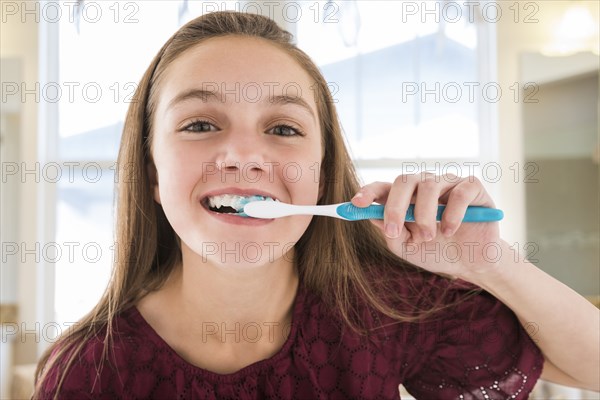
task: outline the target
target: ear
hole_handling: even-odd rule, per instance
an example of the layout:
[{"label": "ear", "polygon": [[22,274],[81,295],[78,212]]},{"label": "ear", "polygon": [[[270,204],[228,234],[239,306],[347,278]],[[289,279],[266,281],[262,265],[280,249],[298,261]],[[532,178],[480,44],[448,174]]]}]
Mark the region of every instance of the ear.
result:
[{"label": "ear", "polygon": [[149,181],[153,191],[153,197],[155,201],[159,204],[161,204],[160,198],[160,194],[158,180],[158,174],[155,166],[153,162],[149,162],[146,166],[147,172],[149,179]]}]

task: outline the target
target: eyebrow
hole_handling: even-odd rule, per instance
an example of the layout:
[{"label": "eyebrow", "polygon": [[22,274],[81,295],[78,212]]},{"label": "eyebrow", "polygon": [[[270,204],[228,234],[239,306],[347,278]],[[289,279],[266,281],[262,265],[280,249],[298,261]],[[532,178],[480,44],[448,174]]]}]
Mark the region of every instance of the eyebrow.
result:
[{"label": "eyebrow", "polygon": [[[223,95],[218,91],[199,89],[191,89],[178,94],[167,104],[167,109],[173,108],[176,104],[193,99],[199,99],[205,102],[210,101],[214,101],[225,102]],[[261,103],[265,103],[273,105],[282,105],[291,104],[300,106],[308,112],[315,122],[316,118],[310,106],[301,96],[278,95],[276,96],[271,96],[261,101]]]}]

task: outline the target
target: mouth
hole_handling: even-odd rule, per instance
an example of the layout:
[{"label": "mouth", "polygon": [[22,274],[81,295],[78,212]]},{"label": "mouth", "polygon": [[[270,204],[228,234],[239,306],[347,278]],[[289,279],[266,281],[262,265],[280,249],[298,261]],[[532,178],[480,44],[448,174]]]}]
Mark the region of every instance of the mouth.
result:
[{"label": "mouth", "polygon": [[225,214],[234,215],[242,217],[248,217],[243,211],[246,204],[253,201],[279,201],[279,200],[268,196],[258,195],[259,194],[251,195],[227,194],[218,194],[220,195],[207,196],[201,201],[205,208],[206,208],[210,211],[221,214]]}]

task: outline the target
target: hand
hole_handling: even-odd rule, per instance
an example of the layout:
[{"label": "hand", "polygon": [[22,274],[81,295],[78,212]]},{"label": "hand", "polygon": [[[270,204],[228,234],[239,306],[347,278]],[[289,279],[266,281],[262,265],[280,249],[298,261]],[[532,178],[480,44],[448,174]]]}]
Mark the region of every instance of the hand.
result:
[{"label": "hand", "polygon": [[[475,283],[477,276],[497,271],[503,250],[506,254],[506,243],[499,238],[499,222],[471,223],[461,223],[468,205],[474,205],[495,208],[494,203],[480,181],[474,177],[460,178],[453,175],[436,175],[429,173],[398,176],[393,183],[376,182],[363,186],[352,200],[354,206],[365,207],[374,202],[385,204],[384,220],[370,220],[384,232],[388,246],[396,255],[431,272],[448,274]],[[405,215],[410,204],[414,204],[415,222],[405,222]],[[436,217],[438,204],[447,204],[440,223],[436,222]]]}]

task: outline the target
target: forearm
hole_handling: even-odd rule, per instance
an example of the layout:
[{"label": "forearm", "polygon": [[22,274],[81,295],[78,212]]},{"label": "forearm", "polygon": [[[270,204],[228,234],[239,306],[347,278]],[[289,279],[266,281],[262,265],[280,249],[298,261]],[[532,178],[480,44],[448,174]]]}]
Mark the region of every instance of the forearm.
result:
[{"label": "forearm", "polygon": [[[467,279],[489,292],[513,310],[547,359],[565,373],[589,389],[600,391],[600,311],[588,301],[570,288],[527,261],[515,262],[511,260],[494,269],[494,272],[488,275],[484,274]],[[508,246],[503,242],[503,253],[513,255]]]}]

